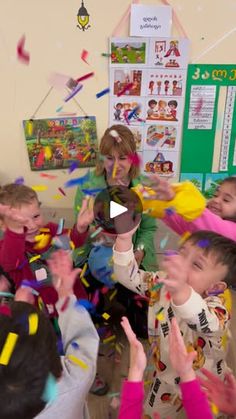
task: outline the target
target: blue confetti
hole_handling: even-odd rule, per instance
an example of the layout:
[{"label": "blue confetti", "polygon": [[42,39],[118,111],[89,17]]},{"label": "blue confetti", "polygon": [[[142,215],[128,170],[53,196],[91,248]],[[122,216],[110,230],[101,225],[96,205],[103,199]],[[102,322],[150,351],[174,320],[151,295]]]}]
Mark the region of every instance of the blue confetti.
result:
[{"label": "blue confetti", "polygon": [[166,256],[171,256],[179,254],[178,253],[178,251],[169,249],[165,251],[164,252],[165,257]]},{"label": "blue confetti", "polygon": [[82,192],[87,195],[95,195],[103,190],[102,188],[97,188],[95,189],[82,189]]},{"label": "blue confetti", "polygon": [[58,235],[62,234],[64,226],[65,221],[62,217],[59,221],[57,230],[56,235]]},{"label": "blue confetti", "polygon": [[84,183],[89,180],[90,176],[90,172],[89,171],[83,176],[78,178],[72,179],[71,179],[64,184],[64,187],[73,187],[78,185],[82,185]]},{"label": "blue confetti", "polygon": [[14,183],[20,185],[24,184],[24,178],[23,177],[19,177],[15,179]]},{"label": "blue confetti", "polygon": [[110,89],[108,88],[105,89],[97,93],[96,96],[97,99],[109,93],[110,91]]},{"label": "blue confetti", "polygon": [[205,248],[209,247],[210,243],[211,242],[207,239],[201,239],[203,240],[199,240],[197,243],[197,245],[201,248]]},{"label": "blue confetti", "polygon": [[169,234],[167,233],[165,237],[160,241],[160,249],[164,249],[166,246],[169,239]]},{"label": "blue confetti", "polygon": [[79,344],[77,342],[73,341],[72,343],[71,341],[71,346],[75,349],[79,349]]},{"label": "blue confetti", "polygon": [[78,168],[78,163],[79,162],[75,161],[73,162],[72,162],[68,170],[69,175],[71,173]]},{"label": "blue confetti", "polygon": [[89,301],[85,299],[78,299],[75,304],[75,307],[79,309],[82,306],[87,310],[91,312],[93,312],[95,309],[94,304]]},{"label": "blue confetti", "polygon": [[129,120],[135,115],[136,115],[137,112],[140,108],[139,104],[138,106],[137,106],[130,112],[128,116],[128,120]]},{"label": "blue confetti", "polygon": [[170,216],[174,214],[175,212],[174,208],[173,208],[169,207],[171,208],[166,208],[165,211],[166,215],[169,215]]}]

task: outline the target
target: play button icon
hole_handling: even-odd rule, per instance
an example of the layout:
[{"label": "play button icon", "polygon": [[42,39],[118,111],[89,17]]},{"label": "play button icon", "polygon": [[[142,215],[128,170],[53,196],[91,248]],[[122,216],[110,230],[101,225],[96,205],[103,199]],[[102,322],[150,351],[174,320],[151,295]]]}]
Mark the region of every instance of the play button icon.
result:
[{"label": "play button icon", "polygon": [[110,204],[110,218],[113,218],[118,216],[128,211],[128,208],[124,207],[124,206],[119,204],[114,201],[111,201]]},{"label": "play button icon", "polygon": [[103,228],[104,232],[112,234],[120,234],[125,233],[131,230],[140,222],[142,211],[142,203],[138,196],[133,190],[123,186],[113,186],[105,189],[96,196],[94,204],[94,216],[96,224]]}]

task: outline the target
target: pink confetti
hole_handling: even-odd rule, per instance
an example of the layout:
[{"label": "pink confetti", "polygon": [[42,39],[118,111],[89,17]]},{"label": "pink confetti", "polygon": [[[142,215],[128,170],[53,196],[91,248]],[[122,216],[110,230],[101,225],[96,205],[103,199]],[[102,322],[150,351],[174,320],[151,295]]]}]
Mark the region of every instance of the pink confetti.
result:
[{"label": "pink confetti", "polygon": [[4,305],[0,306],[0,314],[10,317],[11,317],[11,310],[9,306],[7,305]]},{"label": "pink confetti", "polygon": [[66,194],[62,188],[58,187],[58,189],[62,195],[66,196]]},{"label": "pink confetti", "polygon": [[40,173],[40,176],[46,178],[53,180],[57,178],[57,176],[44,173]]},{"label": "pink confetti", "polygon": [[19,60],[23,63],[28,65],[30,60],[30,56],[29,53],[24,50],[25,40],[25,35],[23,35],[21,39],[19,41],[17,45],[17,56]]},{"label": "pink confetti", "polygon": [[141,163],[141,159],[138,154],[138,153],[132,153],[128,155],[128,158],[133,165],[138,167],[138,165],[139,167]]},{"label": "pink confetti", "polygon": [[126,86],[119,92],[118,92],[117,96],[119,97],[124,94],[127,90],[129,90],[133,87],[133,83],[130,83],[126,84]]},{"label": "pink confetti", "polygon": [[70,76],[65,75],[58,73],[54,73],[56,72],[52,73],[51,74],[48,79],[49,84],[55,88],[60,89],[61,89],[65,88],[67,84],[70,79]]},{"label": "pink confetti", "polygon": [[79,77],[81,78],[76,79],[77,84],[78,83],[87,79],[93,76],[94,76],[94,72],[90,72],[92,73],[88,73],[83,76]]},{"label": "pink confetti", "polygon": [[87,64],[88,64],[87,59],[88,55],[88,51],[86,50],[82,50],[81,57],[82,60]]}]

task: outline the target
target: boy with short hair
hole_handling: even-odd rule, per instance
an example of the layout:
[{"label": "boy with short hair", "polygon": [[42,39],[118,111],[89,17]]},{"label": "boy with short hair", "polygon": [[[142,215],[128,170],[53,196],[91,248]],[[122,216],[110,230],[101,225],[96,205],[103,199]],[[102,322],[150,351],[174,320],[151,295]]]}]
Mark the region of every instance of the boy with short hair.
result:
[{"label": "boy with short hair", "polygon": [[[0,211],[4,232],[3,238],[0,242],[0,264],[13,280],[17,289],[21,284],[23,280],[32,283],[32,288],[37,288],[48,313],[54,317],[55,313],[55,304],[57,300],[57,294],[55,290],[51,285],[51,280],[49,271],[47,268],[46,261],[52,251],[56,249],[52,245],[52,240],[56,235],[69,234],[69,240],[73,243],[74,247],[80,247],[86,240],[88,226],[93,218],[93,211],[88,208],[87,200],[84,201],[77,219],[77,223],[70,232],[62,227],[58,233],[58,225],[51,222],[45,225],[42,217],[39,200],[35,191],[27,186],[20,184],[10,184],[3,186],[0,190]],[[86,293],[79,279],[75,282],[75,292],[77,296],[86,298]]]},{"label": "boy with short hair", "polygon": [[[89,419],[89,415],[86,402],[86,398],[95,376],[99,337],[88,313],[83,306],[78,305],[73,290],[74,283],[79,269],[73,269],[68,252],[61,250],[54,253],[49,263],[52,275],[56,282],[55,286],[59,297],[56,306],[59,316],[59,325],[61,330],[63,346],[65,355],[60,357],[58,353],[56,336],[51,324],[42,312],[29,303],[28,295],[21,294],[30,290],[19,288],[14,301],[8,305],[10,316],[0,313],[0,392],[1,410],[0,417],[6,419],[31,419],[35,417],[42,419],[53,419],[57,418],[66,419]],[[6,353],[3,357],[5,342],[10,333],[18,335],[11,354]],[[6,362],[6,354],[9,359]]]},{"label": "boy with short hair", "polygon": [[[224,290],[235,282],[236,274],[236,243],[231,240],[212,232],[201,231],[193,234],[182,244],[178,252],[168,252],[163,263],[164,272],[145,272],[138,268],[133,255],[132,238],[135,228],[131,231],[117,236],[113,255],[115,277],[120,283],[133,291],[149,298],[148,329],[155,369],[153,380],[146,402],[145,409],[147,417],[157,411],[164,417],[169,416],[176,417],[182,406],[179,390],[177,385],[179,381],[169,363],[169,349],[168,336],[172,317],[176,317],[188,350],[196,350],[197,357],[193,364],[195,371],[204,366],[223,379],[227,367],[225,362],[226,350],[225,350],[230,317],[225,305]],[[117,217],[119,223],[125,214]]]}]

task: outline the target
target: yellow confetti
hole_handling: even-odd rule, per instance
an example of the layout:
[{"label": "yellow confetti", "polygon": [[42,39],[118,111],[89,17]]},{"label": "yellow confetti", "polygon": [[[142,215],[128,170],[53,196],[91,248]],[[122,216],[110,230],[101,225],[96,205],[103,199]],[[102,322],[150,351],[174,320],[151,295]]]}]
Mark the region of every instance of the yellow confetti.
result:
[{"label": "yellow confetti", "polygon": [[73,241],[68,242],[70,243],[70,246],[73,251],[75,249],[75,245]]},{"label": "yellow confetti", "polygon": [[184,243],[186,239],[190,237],[191,235],[192,234],[188,231],[186,231],[181,237],[178,243],[180,245]]},{"label": "yellow confetti", "polygon": [[84,253],[85,251],[85,249],[79,249],[77,253],[77,255],[80,255]]},{"label": "yellow confetti", "polygon": [[113,293],[110,295],[109,299],[111,302],[117,293],[117,290],[115,289]]},{"label": "yellow confetti", "polygon": [[115,281],[115,274],[113,273],[110,277],[111,280],[114,281]]},{"label": "yellow confetti", "polygon": [[40,228],[40,232],[43,233],[50,233],[50,229],[48,228]]},{"label": "yellow confetti", "polygon": [[103,342],[105,344],[110,342],[116,339],[116,335],[113,335],[109,337],[104,339]]},{"label": "yellow confetti", "polygon": [[219,408],[213,403],[211,403],[211,410],[213,414],[214,415],[218,415],[219,411]]},{"label": "yellow confetti", "polygon": [[106,320],[108,320],[110,317],[111,316],[107,313],[105,311],[102,315],[102,317]]},{"label": "yellow confetti", "polygon": [[144,386],[152,384],[152,381],[150,380],[146,380],[148,381],[144,381]]},{"label": "yellow confetti", "polygon": [[31,314],[30,314],[28,319],[29,323],[29,335],[33,335],[36,334],[36,333],[38,329],[38,315],[37,313],[33,313]]},{"label": "yellow confetti", "polygon": [[90,150],[85,156],[84,155],[83,161],[86,161],[91,154]]},{"label": "yellow confetti", "polygon": [[121,356],[122,352],[122,351],[118,343],[117,345],[116,343],[115,348],[116,350]]},{"label": "yellow confetti", "polygon": [[108,262],[108,266],[113,266],[114,262],[114,261],[113,257],[111,257]]},{"label": "yellow confetti", "polygon": [[44,304],[41,297],[39,295],[38,300],[38,306],[41,312],[42,310],[43,312],[44,306]]},{"label": "yellow confetti", "polygon": [[68,354],[68,359],[72,362],[76,364],[82,368],[84,369],[88,369],[88,365],[83,361],[72,354],[70,354],[69,356]]},{"label": "yellow confetti", "polygon": [[29,263],[31,263],[37,260],[41,257],[41,255],[38,255],[31,257],[29,261]]},{"label": "yellow confetti", "polygon": [[9,332],[6,340],[3,347],[0,357],[0,364],[4,365],[8,365],[10,358],[12,354],[18,338],[19,336],[15,333]]},{"label": "yellow confetti", "polygon": [[82,270],[80,274],[80,277],[83,278],[85,273],[87,269],[87,263],[85,263]]},{"label": "yellow confetti", "polygon": [[90,286],[87,280],[83,277],[79,278],[81,279],[81,281],[85,286],[86,287],[88,288]]},{"label": "yellow confetti", "polygon": [[32,188],[34,191],[39,192],[46,191],[48,188],[48,186],[44,185],[35,185],[33,186],[32,187]]},{"label": "yellow confetti", "polygon": [[51,240],[51,235],[47,234],[41,234],[34,237],[37,242],[34,247],[35,250],[39,250],[42,249],[48,245]]},{"label": "yellow confetti", "polygon": [[112,178],[114,179],[116,176],[117,169],[117,165],[116,161],[115,161],[112,172]]},{"label": "yellow confetti", "polygon": [[62,195],[60,194],[55,194],[53,197],[53,199],[58,200],[62,199]]},{"label": "yellow confetti", "polygon": [[222,336],[221,340],[221,344],[223,349],[226,349],[227,345],[228,339],[227,333],[226,333]]},{"label": "yellow confetti", "polygon": [[159,321],[163,321],[164,319],[164,315],[161,311],[161,313],[158,313],[156,316],[156,317]]}]

